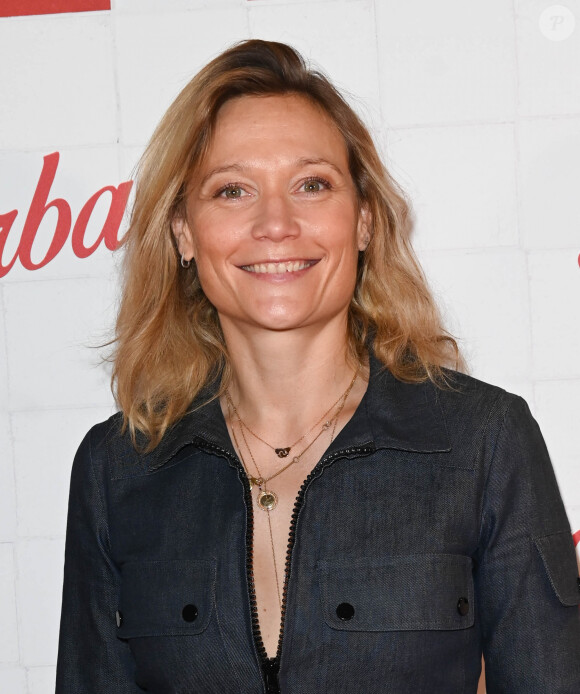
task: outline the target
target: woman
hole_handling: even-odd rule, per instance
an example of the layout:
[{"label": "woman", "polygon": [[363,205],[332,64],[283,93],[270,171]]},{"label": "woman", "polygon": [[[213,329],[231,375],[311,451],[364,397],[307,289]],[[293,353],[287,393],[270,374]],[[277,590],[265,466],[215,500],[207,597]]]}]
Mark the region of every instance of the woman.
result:
[{"label": "woman", "polygon": [[443,329],[407,240],[407,204],[381,163],[366,128],[324,76],[308,70],[296,51],[282,44],[248,40],[217,57],[186,86],[160,124],[142,160],[126,250],[125,286],[117,325],[114,382],[121,413],[91,430],[79,449],[72,473],[57,692],[279,692],[286,694],[322,692],[476,692],[483,651],[489,693],[580,692],[579,581],[570,529],[541,436],[523,400],[444,367],[458,362],[456,343]]}]

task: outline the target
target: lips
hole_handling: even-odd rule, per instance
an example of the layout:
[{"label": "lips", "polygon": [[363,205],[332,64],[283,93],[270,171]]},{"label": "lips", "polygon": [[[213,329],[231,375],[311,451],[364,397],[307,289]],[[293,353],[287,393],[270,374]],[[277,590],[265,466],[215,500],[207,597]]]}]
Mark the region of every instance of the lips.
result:
[{"label": "lips", "polygon": [[280,274],[296,272],[309,268],[317,262],[317,260],[290,260],[292,261],[277,262],[259,263],[241,266],[242,269],[248,272],[266,274]]}]

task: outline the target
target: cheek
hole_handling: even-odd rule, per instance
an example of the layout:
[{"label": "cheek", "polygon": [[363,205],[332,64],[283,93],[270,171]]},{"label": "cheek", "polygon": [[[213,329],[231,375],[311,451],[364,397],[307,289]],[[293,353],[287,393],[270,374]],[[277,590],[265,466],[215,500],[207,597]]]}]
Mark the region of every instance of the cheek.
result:
[{"label": "cheek", "polygon": [[347,295],[351,296],[354,292],[358,268],[358,261],[359,253],[355,241],[351,235],[344,238],[344,243],[341,248],[337,248],[335,254],[335,258],[330,269],[330,273],[329,282],[335,295],[339,301],[343,301]]},{"label": "cheek", "polygon": [[200,286],[205,296],[218,312],[224,311],[227,306],[231,305],[232,301],[232,294],[225,285],[223,279],[213,266],[201,262],[197,264],[197,269]]},{"label": "cheek", "polygon": [[228,242],[231,236],[226,227],[222,224],[215,224],[209,215],[200,216],[193,220],[191,225],[192,231],[192,240],[198,262],[207,266],[218,263],[228,253]]},{"label": "cheek", "polygon": [[199,281],[202,289],[209,301],[218,309],[230,304],[237,293],[235,273],[240,272],[228,259],[230,257],[229,250],[224,243],[220,244],[218,237],[212,237],[211,244],[207,238],[198,243],[198,254],[195,259]]},{"label": "cheek", "polygon": [[356,220],[353,215],[349,215],[349,221],[346,225],[343,217],[340,221],[340,234],[335,234],[334,239],[336,254],[340,254],[342,263],[350,267],[353,263],[355,267],[358,261],[359,245],[359,235]]},{"label": "cheek", "polygon": [[207,297],[211,300],[211,296],[218,292],[221,284],[223,284],[224,272],[220,267],[219,260],[201,249],[199,254],[196,258],[196,263],[199,280],[203,290]]},{"label": "cheek", "polygon": [[192,223],[192,237],[196,255],[204,259],[205,264],[218,264],[225,261],[238,248],[243,236],[244,230],[243,221],[239,217],[232,219],[232,215],[214,214],[207,213],[199,215]]}]

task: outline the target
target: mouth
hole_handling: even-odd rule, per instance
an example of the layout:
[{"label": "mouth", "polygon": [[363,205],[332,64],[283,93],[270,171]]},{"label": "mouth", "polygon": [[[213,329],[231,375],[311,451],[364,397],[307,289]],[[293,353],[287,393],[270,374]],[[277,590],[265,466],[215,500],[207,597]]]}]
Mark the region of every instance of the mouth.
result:
[{"label": "mouth", "polygon": [[317,263],[319,260],[292,260],[290,261],[278,262],[258,263],[250,265],[244,265],[240,268],[248,272],[264,274],[283,274],[296,272],[307,269]]}]

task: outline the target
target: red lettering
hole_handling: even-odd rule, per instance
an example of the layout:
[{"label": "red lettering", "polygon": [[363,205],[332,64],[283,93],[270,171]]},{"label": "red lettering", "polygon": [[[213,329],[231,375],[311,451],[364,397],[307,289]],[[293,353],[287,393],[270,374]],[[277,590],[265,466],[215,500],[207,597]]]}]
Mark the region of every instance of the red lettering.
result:
[{"label": "red lettering", "polygon": [[10,270],[14,264],[18,255],[17,252],[9,264],[5,266],[2,263],[2,258],[9,232],[10,232],[12,225],[18,213],[16,209],[6,214],[0,215],[0,278],[6,275]]},{"label": "red lettering", "polygon": [[[85,258],[91,255],[103,240],[108,250],[115,250],[119,244],[118,235],[119,230],[132,186],[132,181],[121,183],[118,187],[106,186],[94,194],[85,204],[81,210],[73,228],[71,240],[72,248],[75,255],[80,258]],[[102,231],[95,243],[89,247],[85,247],[84,238],[88,222],[98,200],[105,193],[111,193],[111,204]]]},{"label": "red lettering", "polygon": [[[3,259],[8,237],[18,213],[16,210],[0,215],[0,278],[8,273],[19,258],[23,267],[28,270],[34,270],[44,267],[61,251],[69,235],[71,227],[71,210],[67,201],[61,198],[56,198],[49,202],[48,198],[54,181],[59,161],[59,153],[55,152],[44,157],[43,166],[24,225],[17,250],[10,263],[4,264]],[[103,241],[108,250],[115,250],[119,244],[118,234],[133,183],[127,180],[117,186],[105,186],[89,198],[82,208],[74,225],[71,236],[72,251],[79,258],[85,258],[91,255]],[[50,208],[56,209],[57,213],[56,227],[47,252],[41,262],[33,262],[32,257],[32,248],[45,215]],[[89,221],[99,200],[105,194],[109,194],[111,199],[106,219],[97,240],[90,246],[85,246],[85,237]]]},{"label": "red lettering", "polygon": [[[18,250],[18,255],[24,268],[31,270],[39,269],[51,261],[59,253],[67,239],[71,224],[71,212],[70,207],[64,199],[58,198],[47,204],[48,196],[54,180],[59,160],[59,152],[44,156],[43,167],[24,226]],[[32,246],[41,222],[47,211],[52,207],[56,208],[58,213],[56,229],[50,246],[43,260],[39,263],[34,263],[31,258]]]},{"label": "red lettering", "polygon": [[579,545],[580,543],[580,530],[579,530],[575,533],[574,533],[573,537],[575,545]]}]

